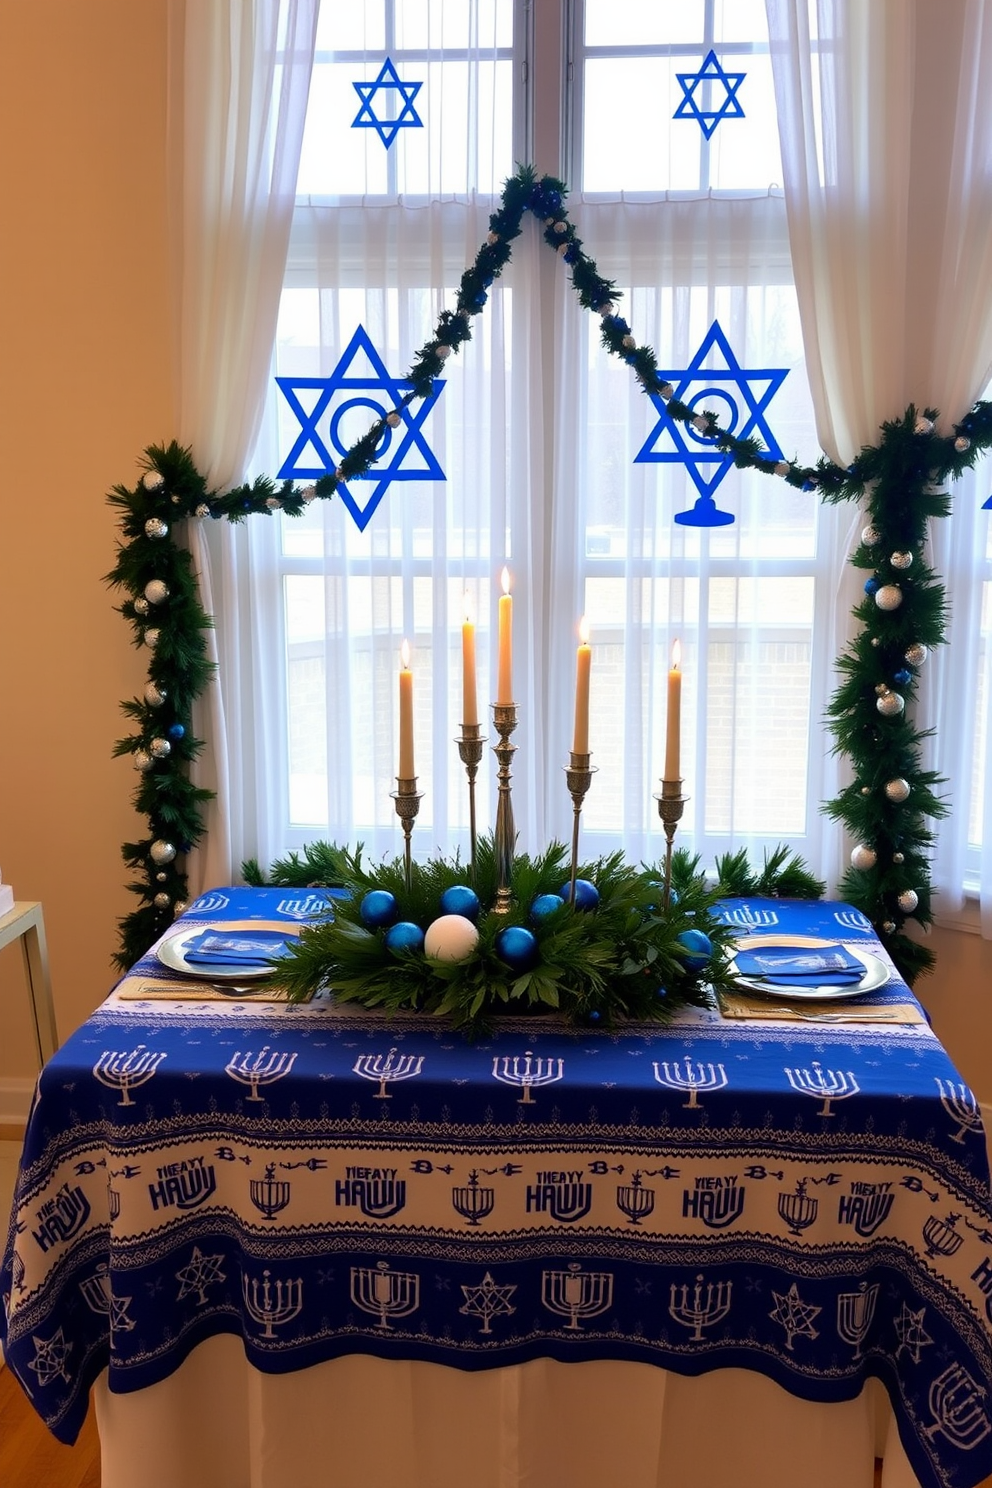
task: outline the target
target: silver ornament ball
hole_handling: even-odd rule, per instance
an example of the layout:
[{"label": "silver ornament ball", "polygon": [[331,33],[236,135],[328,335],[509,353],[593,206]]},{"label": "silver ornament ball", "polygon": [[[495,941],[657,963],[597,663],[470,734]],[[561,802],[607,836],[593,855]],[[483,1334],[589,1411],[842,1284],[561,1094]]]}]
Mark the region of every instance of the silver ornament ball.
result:
[{"label": "silver ornament ball", "polygon": [[159,760],[167,758],[171,753],[171,744],[168,739],[161,737],[156,737],[151,740],[149,746],[149,751],[154,758]]},{"label": "silver ornament ball", "polygon": [[136,613],[141,616],[147,615],[149,611],[149,606],[148,602],[145,598],[139,597],[134,599],[133,606]]},{"label": "silver ornament ball", "polygon": [[163,839],[157,839],[150,845],[149,855],[153,862],[161,867],[173,862],[177,854],[177,849],[173,844]]},{"label": "silver ornament ball", "polygon": [[876,699],[876,707],[879,713],[886,717],[897,717],[904,711],[905,701],[902,695],[895,692],[889,691]]},{"label": "silver ornament ball", "polygon": [[886,934],[890,935],[894,933],[896,929],[895,923],[891,921],[885,921],[882,925],[882,929]]},{"label": "silver ornament ball", "polygon": [[170,591],[168,586],[162,579],[152,579],[144,586],[144,597],[149,604],[156,605],[163,603],[169,596]]},{"label": "silver ornament ball", "polygon": [[897,902],[899,909],[906,914],[910,914],[917,908],[919,901],[918,895],[915,890],[910,889],[904,891],[898,895]]},{"label": "silver ornament ball", "polygon": [[878,530],[872,525],[868,525],[862,530],[861,537],[862,543],[866,546],[872,546],[878,543],[881,535]]},{"label": "silver ornament ball", "polygon": [[932,420],[922,415],[915,420],[914,432],[921,435],[931,434],[934,426]]},{"label": "silver ornament ball", "polygon": [[850,856],[851,866],[860,871],[866,871],[874,867],[877,861],[877,855],[874,849],[866,844],[858,844],[852,851]]},{"label": "silver ornament ball", "polygon": [[175,918],[177,918],[187,911],[189,906],[188,901],[181,899],[176,901],[173,907],[173,914]]},{"label": "silver ornament ball", "polygon": [[966,436],[958,436],[954,442],[954,447],[957,452],[962,453],[966,451],[970,448],[971,441]]},{"label": "silver ornament ball", "polygon": [[149,681],[146,685],[143,694],[146,705],[153,708],[161,706],[164,702],[167,696],[166,690],[158,687],[153,681]]},{"label": "silver ornament ball", "polygon": [[877,607],[884,611],[894,611],[903,603],[903,594],[901,588],[897,585],[883,585],[875,593],[874,597]]},{"label": "silver ornament ball", "polygon": [[165,883],[168,878],[168,873],[161,871],[155,874],[155,878],[157,882]]},{"label": "silver ornament ball", "polygon": [[168,535],[169,529],[168,524],[158,517],[153,517],[146,520],[144,527],[144,531],[147,537],[151,539],[163,539]]},{"label": "silver ornament ball", "polygon": [[154,761],[152,757],[148,752],[139,749],[135,751],[132,756],[132,760],[135,768],[142,773],[145,773],[153,767]]},{"label": "silver ornament ball", "polygon": [[905,855],[901,852],[894,852],[892,858],[893,863],[898,865],[903,863],[905,860]]},{"label": "silver ornament ball", "polygon": [[906,650],[904,654],[905,660],[911,665],[917,667],[921,666],[926,660],[928,656],[928,648],[921,643],[913,643]]},{"label": "silver ornament ball", "polygon": [[204,503],[200,503],[195,509],[195,516],[201,519],[206,518],[209,514],[209,506]]},{"label": "silver ornament ball", "polygon": [[142,638],[145,645],[151,649],[156,647],[160,638],[160,629],[153,627],[145,630]]},{"label": "silver ornament ball", "polygon": [[908,570],[911,566],[913,562],[913,554],[906,551],[898,551],[892,553],[890,557],[890,563],[892,567],[898,570]]},{"label": "silver ornament ball", "polygon": [[148,470],[142,478],[142,486],[148,491],[155,491],[160,490],[164,487],[165,483],[164,477],[157,471],[153,470]]},{"label": "silver ornament ball", "polygon": [[884,790],[886,796],[891,802],[900,803],[906,800],[910,794],[911,788],[907,780],[900,777],[888,781],[885,785]]},{"label": "silver ornament ball", "polygon": [[172,902],[169,894],[165,892],[159,892],[154,897],[153,902],[156,908],[163,910],[169,908]]}]

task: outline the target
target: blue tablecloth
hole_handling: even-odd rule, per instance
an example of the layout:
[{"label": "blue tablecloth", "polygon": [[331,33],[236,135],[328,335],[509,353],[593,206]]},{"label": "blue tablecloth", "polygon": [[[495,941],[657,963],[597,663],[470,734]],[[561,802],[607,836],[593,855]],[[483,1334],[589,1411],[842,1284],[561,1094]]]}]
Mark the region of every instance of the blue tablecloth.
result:
[{"label": "blue tablecloth", "polygon": [[[886,1384],[910,1461],[923,1484],[968,1488],[992,1472],[992,1219],[984,1136],[977,1103],[926,1024],[747,1023],[689,1009],[669,1029],[639,1025],[612,1033],[564,1028],[549,1019],[507,1020],[486,1040],[472,1045],[439,1021],[345,1010],[322,998],[303,1006],[141,998],[169,973],[150,955],[45,1067],[30,1118],[3,1270],[5,1356],[43,1418],[63,1441],[76,1438],[93,1379],[108,1364],[111,1389],[132,1391],[167,1377],[199,1341],[222,1330],[242,1336],[248,1359],[262,1371],[286,1372],[353,1351],[479,1369],[537,1358],[642,1360],[689,1375],[729,1365],[759,1370],[799,1397],[829,1402],[856,1396],[870,1374]],[[884,956],[866,920],[848,905],[726,900],[721,915],[742,930],[824,935]],[[321,909],[319,891],[225,890],[203,897],[181,923],[301,920]],[[881,997],[913,1002],[894,972]]]}]

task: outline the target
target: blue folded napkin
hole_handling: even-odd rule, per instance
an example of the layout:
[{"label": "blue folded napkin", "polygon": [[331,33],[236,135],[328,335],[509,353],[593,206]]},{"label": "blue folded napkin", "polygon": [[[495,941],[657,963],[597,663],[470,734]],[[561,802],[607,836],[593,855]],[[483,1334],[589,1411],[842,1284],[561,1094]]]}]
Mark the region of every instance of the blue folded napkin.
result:
[{"label": "blue folded napkin", "polygon": [[255,930],[223,932],[208,928],[186,942],[183,955],[185,961],[194,965],[214,965],[254,967],[264,967],[285,953],[290,944],[296,940],[296,936],[288,936],[282,931]]},{"label": "blue folded napkin", "polygon": [[851,985],[862,980],[865,974],[865,965],[837,943],[817,948],[802,949],[771,946],[739,950],[734,959],[738,974],[781,986],[808,987],[814,986]]}]

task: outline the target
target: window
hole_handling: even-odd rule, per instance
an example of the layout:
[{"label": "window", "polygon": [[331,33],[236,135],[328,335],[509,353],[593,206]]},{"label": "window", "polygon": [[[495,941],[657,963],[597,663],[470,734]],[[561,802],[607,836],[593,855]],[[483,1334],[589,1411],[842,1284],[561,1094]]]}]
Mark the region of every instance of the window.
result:
[{"label": "window", "polygon": [[[479,630],[480,713],[493,695],[498,571],[508,563],[515,592],[515,690],[521,708],[513,779],[515,820],[525,848],[570,835],[572,810],[561,771],[568,758],[577,623],[585,613],[593,630],[593,782],[582,813],[584,854],[622,847],[633,861],[658,857],[664,842],[656,807],[665,737],[665,676],[673,640],[682,642],[684,673],[682,772],[689,801],[678,838],[709,862],[728,847],[790,841],[824,877],[835,876],[840,834],[817,810],[839,787],[822,718],[859,580],[842,562],[858,517],[756,472],[719,471],[708,447],[686,431],[683,447],[625,367],[600,347],[598,317],[584,312],[529,216],[508,265],[418,428],[397,431],[370,479],[349,483],[350,501],[314,502],[303,519],[253,523],[240,535],[262,599],[227,661],[256,699],[243,781],[263,861],[318,837],[365,843],[371,856],[399,851],[401,839],[390,796],[395,776],[399,642],[411,640],[416,692],[416,763],[423,798],[414,838],[418,855],[467,848],[468,796],[454,744],[461,718],[460,629],[467,602]],[[818,455],[791,269],[764,12],[758,1],[585,0],[533,8],[517,0],[357,0],[323,8],[274,368],[279,379],[336,378],[333,396],[312,430],[335,459],[387,407],[485,237],[498,188],[517,160],[560,158],[572,187],[567,207],[587,250],[619,288],[619,310],[690,400],[793,460]],[[255,468],[276,471],[301,439],[302,420],[275,382]],[[477,787],[480,831],[492,826],[495,766],[486,751]],[[303,420],[312,419],[317,392],[297,388]]]}]

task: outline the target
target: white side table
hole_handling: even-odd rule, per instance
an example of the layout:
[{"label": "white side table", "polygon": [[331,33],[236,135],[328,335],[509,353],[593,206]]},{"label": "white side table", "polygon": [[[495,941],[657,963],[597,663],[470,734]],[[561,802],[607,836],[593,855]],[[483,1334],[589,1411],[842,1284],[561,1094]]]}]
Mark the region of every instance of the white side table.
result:
[{"label": "white side table", "polygon": [[58,1043],[41,902],[21,901],[14,904],[13,909],[0,917],[0,949],[21,938],[30,1001],[35,1042],[40,1068],[55,1053]]}]

